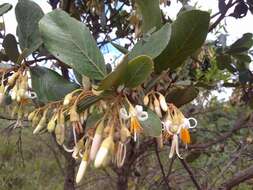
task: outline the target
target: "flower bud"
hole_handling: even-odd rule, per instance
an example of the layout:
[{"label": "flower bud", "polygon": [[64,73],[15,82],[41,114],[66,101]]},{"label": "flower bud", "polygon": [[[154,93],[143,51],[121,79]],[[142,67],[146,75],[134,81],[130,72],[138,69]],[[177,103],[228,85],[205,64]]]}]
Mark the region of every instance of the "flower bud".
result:
[{"label": "flower bud", "polygon": [[145,97],[144,95],[143,102],[146,107],[147,106],[149,102],[149,98],[147,94]]},{"label": "flower bud", "polygon": [[80,183],[84,175],[88,165],[88,154],[86,150],[83,155],[83,157],[77,173],[76,178],[76,182],[77,184]]},{"label": "flower bud", "polygon": [[70,112],[70,121],[72,122],[76,122],[80,121],[80,119],[79,115],[76,110],[76,105],[75,105],[71,107]]},{"label": "flower bud", "polygon": [[157,98],[155,98],[154,103],[154,109],[157,115],[161,118],[162,116],[161,107],[160,109],[160,104]]},{"label": "flower bud", "polygon": [[46,118],[44,115],[40,120],[36,128],[34,129],[33,134],[38,134],[45,126],[46,122]]},{"label": "flower bud", "polygon": [[165,98],[162,94],[159,95],[159,99],[160,105],[161,107],[164,112],[167,112],[168,108]]},{"label": "flower bud", "polygon": [[64,98],[63,105],[65,106],[69,105],[70,102],[72,98],[73,95],[74,94],[71,93],[67,94]]},{"label": "flower bud", "polygon": [[98,125],[93,139],[90,151],[90,160],[92,160],[92,162],[95,158],[98,150],[101,144],[103,131],[104,129],[104,123],[102,120]]},{"label": "flower bud", "polygon": [[15,82],[19,75],[19,72],[15,72],[13,75],[8,78],[8,84],[9,86],[13,86]]},{"label": "flower bud", "polygon": [[32,121],[32,120],[35,115],[37,110],[35,110],[31,112],[28,116],[28,120],[31,121]]},{"label": "flower bud", "polygon": [[95,159],[94,166],[95,168],[99,168],[103,163],[108,155],[112,146],[113,146],[113,138],[112,136],[108,136],[102,143],[98,151]]},{"label": "flower bud", "polygon": [[127,126],[122,126],[120,132],[120,138],[122,142],[126,142],[127,141],[130,136],[131,138],[131,134],[130,131],[125,127]]},{"label": "flower bud", "polygon": [[12,90],[11,97],[12,100],[16,100],[17,96],[18,88],[17,83],[13,88]]},{"label": "flower bud", "polygon": [[55,127],[55,131],[53,132],[55,132],[56,140],[59,145],[62,145],[64,141],[65,137],[65,126],[61,124],[59,124],[57,123]]},{"label": "flower bud", "polygon": [[48,132],[50,132],[50,133],[54,131],[56,124],[56,115],[54,115],[50,120],[48,123],[47,128]]},{"label": "flower bud", "polygon": [[55,131],[54,131],[56,136],[56,140],[59,145],[62,145],[64,141],[65,137],[65,121],[64,114],[61,110],[58,114],[57,121],[57,123],[55,127]]}]

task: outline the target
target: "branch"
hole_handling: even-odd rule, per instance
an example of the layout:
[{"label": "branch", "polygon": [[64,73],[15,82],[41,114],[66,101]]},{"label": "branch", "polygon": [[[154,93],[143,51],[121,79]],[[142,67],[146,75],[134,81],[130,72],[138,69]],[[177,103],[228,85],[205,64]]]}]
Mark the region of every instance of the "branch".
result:
[{"label": "branch", "polygon": [[168,190],[170,190],[171,189],[165,173],[162,163],[160,157],[158,150],[158,145],[156,140],[154,138],[155,144],[155,150],[156,156],[160,167],[161,173],[162,171],[163,178],[166,184]]},{"label": "branch", "polygon": [[219,14],[221,14],[217,19],[209,28],[209,32],[210,32],[215,28],[216,28],[219,23],[225,18],[226,14],[231,7],[233,7],[237,2],[238,4],[238,0],[236,0],[234,3],[233,0],[229,0],[229,2],[227,3],[225,8],[223,12],[221,13]]},{"label": "branch", "polygon": [[195,186],[196,186],[197,190],[201,190],[201,188],[194,176],[194,175],[187,163],[184,159],[179,159],[181,163],[186,170],[189,174],[191,179]]},{"label": "branch", "polygon": [[219,189],[225,190],[229,190],[243,182],[252,178],[253,178],[253,166],[252,166],[248,168],[235,174],[235,175],[224,183]]}]

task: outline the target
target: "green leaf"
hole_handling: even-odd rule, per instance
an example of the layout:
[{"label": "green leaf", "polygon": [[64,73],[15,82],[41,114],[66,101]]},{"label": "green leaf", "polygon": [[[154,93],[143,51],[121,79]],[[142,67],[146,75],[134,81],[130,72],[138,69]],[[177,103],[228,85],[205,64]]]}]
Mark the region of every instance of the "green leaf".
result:
[{"label": "green leaf", "polygon": [[117,50],[123,54],[126,54],[130,52],[127,50],[127,49],[120,45],[113,42],[111,42],[112,46],[117,49]]},{"label": "green leaf", "polygon": [[99,88],[99,90],[106,90],[114,86],[116,87],[117,86],[123,82],[124,82],[124,73],[126,72],[128,63],[128,56],[125,56],[121,62],[119,64],[115,70],[108,75],[107,75],[105,79],[101,81]]},{"label": "green leaf", "polygon": [[162,125],[161,121],[157,115],[152,111],[149,109],[147,110],[148,114],[148,119],[144,121],[140,121],[141,126],[142,126],[144,131],[148,136],[155,137],[159,137],[162,131]]},{"label": "green leaf", "polygon": [[162,25],[162,18],[161,11],[159,7],[159,0],[135,0],[137,7],[140,12],[142,16],[142,32],[145,33],[154,28],[159,29]]},{"label": "green leaf", "polygon": [[1,16],[6,13],[10,10],[12,9],[12,5],[8,3],[4,3],[0,5],[0,16]]},{"label": "green leaf", "polygon": [[221,70],[227,69],[229,72],[233,73],[237,71],[235,67],[231,64],[232,62],[231,56],[226,54],[221,54],[216,57],[217,63],[218,68]]},{"label": "green leaf", "polygon": [[88,28],[82,23],[71,17],[65,12],[61,10],[54,10],[43,17],[39,23],[39,27],[46,49],[51,53],[60,60],[66,64],[74,68],[78,72],[92,79],[102,80],[106,74],[106,69],[103,56],[96,45],[96,43],[91,34]]},{"label": "green leaf", "polygon": [[8,57],[11,61],[16,63],[18,59],[19,55],[18,47],[17,46],[17,42],[15,36],[11,34],[7,34],[4,39],[3,41],[3,45],[5,52],[6,53]]},{"label": "green leaf", "polygon": [[239,53],[241,54],[233,54],[232,56],[238,60],[239,61],[245,63],[250,63],[251,62],[251,58],[248,54],[244,53]]},{"label": "green leaf", "polygon": [[145,55],[141,55],[132,60],[128,63],[126,73],[125,71],[124,79],[125,79],[124,83],[126,87],[132,88],[136,87],[144,82],[150,75],[153,70],[153,62],[151,57]]},{"label": "green leaf", "polygon": [[32,1],[28,0],[19,0],[15,8],[15,12],[18,25],[17,28],[17,35],[19,39],[20,46],[22,50],[27,49],[29,49],[29,54],[38,49],[42,42],[39,32],[38,28],[38,24],[39,20],[43,17],[44,14],[42,10],[39,5]]},{"label": "green leaf", "polygon": [[77,84],[70,82],[54,71],[44,67],[37,66],[35,67],[31,67],[30,70],[32,82],[32,88],[36,93],[38,97],[39,101],[46,103],[46,102],[59,100],[64,98],[65,95],[70,92],[78,88],[79,87]]},{"label": "green leaf", "polygon": [[176,86],[172,88],[171,88],[166,97],[167,102],[172,103],[178,107],[179,107],[190,102],[198,96],[199,90],[193,86]]},{"label": "green leaf", "polygon": [[153,59],[155,58],[162,53],[162,52],[166,47],[167,46],[170,39],[171,33],[171,25],[167,23],[161,29],[145,38],[142,39],[137,42],[129,54],[129,58],[132,59],[140,55],[147,55],[151,57]]},{"label": "green leaf", "polygon": [[227,51],[227,53],[231,54],[238,53],[242,53],[247,51],[252,47],[253,43],[253,34],[251,33],[244,33],[242,37],[233,43]]},{"label": "green leaf", "polygon": [[128,56],[125,56],[121,63],[118,66],[113,72],[108,75],[105,79],[101,81],[99,88],[99,90],[106,90],[112,87],[116,87],[119,85],[123,84],[127,87],[132,88],[136,87],[144,82],[149,76],[153,70],[153,63],[152,59],[148,56],[144,55],[141,55],[132,60],[128,62]]},{"label": "green leaf", "polygon": [[166,48],[162,53],[162,54],[155,59],[155,72],[159,73],[168,68],[172,69],[176,69],[177,67],[181,66],[186,59],[202,46],[206,38],[208,31],[210,16],[208,12],[197,10],[193,10],[189,11],[186,11],[179,15],[172,25],[172,30],[170,40]]},{"label": "green leaf", "polygon": [[244,71],[239,72],[239,81],[244,84],[246,84],[248,82],[252,83],[253,81],[253,76],[251,72],[252,71],[246,70],[242,70]]}]

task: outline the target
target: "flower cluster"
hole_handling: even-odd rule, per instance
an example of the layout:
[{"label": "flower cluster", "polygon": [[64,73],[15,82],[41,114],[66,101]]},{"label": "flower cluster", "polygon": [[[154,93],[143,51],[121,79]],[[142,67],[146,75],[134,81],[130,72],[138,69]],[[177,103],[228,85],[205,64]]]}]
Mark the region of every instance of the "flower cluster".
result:
[{"label": "flower cluster", "polygon": [[163,141],[172,139],[171,146],[170,155],[169,153],[169,158],[172,158],[175,152],[179,158],[182,158],[180,154],[179,153],[179,139],[187,146],[191,141],[190,136],[189,129],[194,128],[197,126],[197,120],[194,118],[185,118],[185,117],[181,111],[174,105],[170,103],[170,104],[167,103],[164,96],[161,93],[152,91],[146,95],[143,100],[144,104],[146,105],[158,115],[162,120],[162,127],[163,125],[161,137],[158,138],[159,145],[163,146]]}]

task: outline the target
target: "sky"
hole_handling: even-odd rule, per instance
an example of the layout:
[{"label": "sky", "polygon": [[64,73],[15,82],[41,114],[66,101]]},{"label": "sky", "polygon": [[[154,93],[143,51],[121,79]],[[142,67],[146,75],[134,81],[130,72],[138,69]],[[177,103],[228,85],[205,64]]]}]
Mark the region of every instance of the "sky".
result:
[{"label": "sky", "polygon": [[[228,35],[227,43],[230,44],[240,37],[245,33],[249,32],[253,33],[253,15],[249,14],[248,12],[247,16],[242,19],[236,19],[231,17],[227,17],[225,20],[226,24],[227,24],[226,28],[228,32],[229,37]],[[6,31],[15,35],[16,33],[16,28],[17,24],[14,11],[14,8],[18,0],[0,0],[0,4],[5,3],[9,3],[13,5],[13,9],[4,15],[4,19],[6,24]],[[211,15],[218,12],[218,5],[217,0],[191,0],[189,5],[195,5],[195,3],[197,3],[197,7],[202,10],[210,11],[211,9],[212,13]],[[171,5],[170,7],[166,9],[166,14],[167,14],[171,17],[169,18],[175,19],[177,14],[181,7],[181,3],[177,3],[177,0],[171,0]],[[107,63],[111,63],[114,60],[119,56],[118,52],[114,50],[113,50],[108,53],[104,53],[105,60]],[[35,0],[33,1],[40,5],[44,12],[45,13],[47,13],[51,11],[51,7],[47,2],[47,0]],[[226,97],[228,97],[229,91],[226,91],[221,94],[220,95],[221,98]],[[209,39],[213,39],[214,37],[212,34],[208,36]],[[251,70],[253,70],[253,66],[251,63]]]}]

